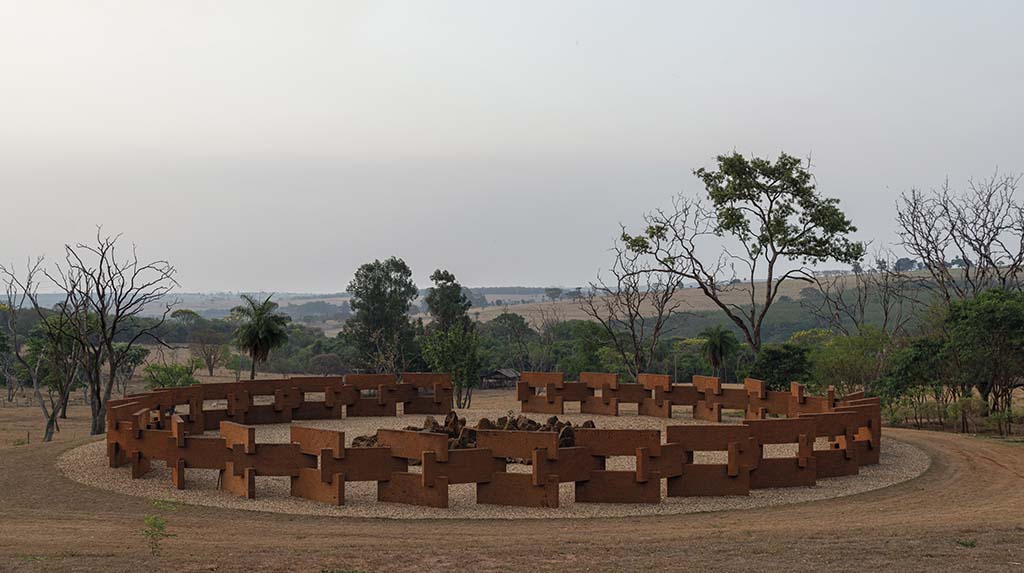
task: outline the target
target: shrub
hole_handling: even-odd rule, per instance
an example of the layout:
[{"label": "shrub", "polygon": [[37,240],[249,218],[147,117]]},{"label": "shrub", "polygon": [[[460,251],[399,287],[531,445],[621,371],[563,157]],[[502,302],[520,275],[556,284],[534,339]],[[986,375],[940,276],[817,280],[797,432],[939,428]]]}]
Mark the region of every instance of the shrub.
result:
[{"label": "shrub", "polygon": [[193,364],[189,365],[181,364],[149,364],[144,370],[146,383],[149,389],[191,386],[200,382],[194,377],[195,368]]}]

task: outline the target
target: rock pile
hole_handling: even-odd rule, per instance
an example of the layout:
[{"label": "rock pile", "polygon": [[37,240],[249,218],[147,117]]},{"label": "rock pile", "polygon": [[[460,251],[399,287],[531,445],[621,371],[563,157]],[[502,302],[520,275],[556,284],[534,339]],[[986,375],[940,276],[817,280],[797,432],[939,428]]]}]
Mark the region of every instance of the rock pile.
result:
[{"label": "rock pile", "polygon": [[[512,411],[494,421],[482,417],[475,427],[468,426],[465,418],[453,411],[446,416],[443,424],[438,422],[433,416],[427,416],[421,426],[406,426],[404,430],[446,434],[448,438],[448,449],[462,449],[475,448],[477,439],[476,430],[494,429],[511,431],[554,432],[558,434],[559,447],[573,447],[575,443],[575,428],[592,428],[596,427],[593,421],[589,420],[574,426],[571,422],[559,420],[557,416],[552,416],[543,424],[520,414],[516,416]],[[377,435],[364,435],[355,437],[352,442],[352,447],[377,447]]]}]

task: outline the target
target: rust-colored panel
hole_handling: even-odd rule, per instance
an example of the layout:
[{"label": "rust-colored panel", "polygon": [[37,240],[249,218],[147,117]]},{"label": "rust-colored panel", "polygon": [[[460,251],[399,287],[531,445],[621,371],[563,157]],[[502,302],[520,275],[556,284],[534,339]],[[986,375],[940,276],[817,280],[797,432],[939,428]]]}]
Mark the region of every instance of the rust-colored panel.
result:
[{"label": "rust-colored panel", "polygon": [[345,494],[343,474],[333,474],[329,482],[322,481],[320,469],[314,469],[304,468],[299,470],[299,474],[291,478],[290,495],[337,506],[343,505]]},{"label": "rust-colored panel", "polygon": [[564,374],[560,372],[522,372],[520,380],[532,388],[545,388],[550,384],[554,384],[557,388],[561,388],[564,382]]},{"label": "rust-colored panel", "polygon": [[323,450],[329,450],[334,458],[344,457],[345,443],[345,433],[340,431],[290,426],[290,442],[298,445],[301,452],[305,454],[320,455]]},{"label": "rust-colored panel", "polygon": [[244,453],[253,455],[256,451],[255,428],[250,426],[245,426],[232,422],[225,421],[220,424],[220,436],[223,440],[226,448],[233,449],[236,444],[242,446]]},{"label": "rust-colored panel", "polygon": [[564,401],[574,401],[578,402],[592,396],[594,391],[583,383],[579,382],[564,382],[563,387],[557,390],[558,395]]},{"label": "rust-colored panel", "polygon": [[800,466],[796,458],[762,458],[758,463],[758,467],[750,472],[750,485],[752,489],[757,489],[779,487],[788,487],[811,486],[815,485],[817,476],[815,459],[812,457],[804,468]]},{"label": "rust-colored panel", "polygon": [[617,387],[618,383],[618,375],[614,373],[581,372],[579,375],[579,381],[591,389],[601,389],[606,385],[611,388]]},{"label": "rust-colored panel", "polygon": [[660,455],[661,441],[661,434],[660,430],[579,428],[575,430],[575,442],[577,446],[590,448],[592,455],[607,456],[631,456],[636,454],[637,448],[644,447],[648,449],[652,455]]},{"label": "rust-colored panel", "polygon": [[521,403],[521,412],[526,413],[564,414],[564,406],[561,396],[541,396],[535,395],[529,396],[527,400]]},{"label": "rust-colored panel", "polygon": [[447,461],[442,461],[436,452],[424,451],[422,455],[422,478],[424,485],[434,484],[438,477],[446,477],[449,484],[480,483],[489,481],[494,473],[505,472],[506,468],[505,458],[494,458],[490,449],[472,449],[452,450],[447,453]]},{"label": "rust-colored panel", "polygon": [[638,404],[653,396],[652,391],[637,384],[621,384],[616,388],[610,389],[609,396],[618,399],[619,403],[633,403]]},{"label": "rust-colored panel", "polygon": [[849,455],[844,449],[832,449],[830,450],[818,450],[814,452],[817,477],[822,478],[851,475],[855,475],[859,473],[859,461],[855,451],[853,455]]},{"label": "rust-colored panel", "polygon": [[716,395],[721,393],[722,384],[719,378],[699,375],[694,375],[692,380],[693,384],[697,391],[705,394],[705,396],[710,395]]},{"label": "rust-colored panel", "polygon": [[653,398],[645,398],[638,406],[638,415],[665,418],[671,418],[672,414],[672,402],[667,400],[659,401]]},{"label": "rust-colored panel", "polygon": [[636,471],[592,471],[589,481],[575,483],[575,502],[592,503],[640,503],[655,504],[660,503],[661,493],[660,476],[655,472],[651,472],[650,479],[645,482],[636,482]]},{"label": "rust-colored panel", "polygon": [[349,374],[345,376],[345,384],[353,386],[358,390],[376,390],[382,385],[393,385],[397,384],[397,380],[395,376],[391,374]]},{"label": "rust-colored panel", "polygon": [[344,458],[339,460],[328,458],[321,458],[321,471],[324,477],[339,473],[343,473],[346,481],[380,481],[389,479],[391,474],[397,472],[406,472],[408,468],[407,460],[400,458],[392,457],[389,448],[346,448]]},{"label": "rust-colored panel", "polygon": [[220,472],[219,485],[220,489],[248,499],[255,499],[256,495],[255,488],[255,481],[256,471],[251,468],[235,468],[233,462],[225,462],[225,468]]},{"label": "rust-colored panel", "polygon": [[535,391],[525,382],[520,381],[516,383],[515,387],[516,391],[516,400],[522,402],[529,400],[531,396],[535,396]]},{"label": "rust-colored panel", "polygon": [[532,459],[534,450],[542,448],[547,450],[548,459],[557,459],[558,451],[558,434],[554,432],[529,432],[494,430],[477,430],[477,447],[483,449],[489,449],[494,457],[522,459]]},{"label": "rust-colored panel", "polygon": [[489,482],[477,483],[477,504],[487,504],[526,507],[540,507],[555,508],[559,507],[559,491],[557,478],[553,475],[541,486],[534,485],[530,474],[516,473],[495,473]]},{"label": "rust-colored panel", "polygon": [[436,454],[439,461],[448,461],[448,435],[441,433],[435,433],[401,430],[381,429],[377,431],[378,446],[391,448],[391,456],[409,459],[418,460],[422,457],[423,453],[430,451]]},{"label": "rust-colored panel", "polygon": [[446,477],[438,477],[432,486],[423,485],[420,474],[401,472],[391,474],[389,481],[378,481],[378,501],[441,508],[448,508],[448,482]]},{"label": "rust-colored panel", "polygon": [[671,384],[671,379],[669,375],[665,374],[656,374],[642,373],[637,376],[637,384],[645,388],[652,390],[659,388],[667,390]]},{"label": "rust-colored panel", "polygon": [[674,443],[662,444],[660,455],[654,455],[645,448],[640,448],[637,454],[636,471],[638,481],[644,481],[650,479],[655,473],[663,479],[683,475],[683,467],[689,458],[688,453],[682,444]]},{"label": "rust-colored panel", "polygon": [[346,415],[352,417],[385,416],[397,416],[396,402],[390,402],[382,404],[378,402],[377,398],[360,398],[354,403],[346,406]]},{"label": "rust-colored panel", "polygon": [[556,476],[558,482],[584,481],[588,479],[592,471],[605,469],[605,457],[592,455],[590,448],[582,447],[572,447],[568,448],[559,448],[556,460],[548,459],[548,452],[544,449],[534,450],[532,460],[533,485],[541,485],[546,483],[551,476]]},{"label": "rust-colored panel", "polygon": [[669,401],[672,405],[693,406],[701,399],[701,394],[693,385],[687,384],[670,385],[668,388],[654,388],[654,395],[656,401]]},{"label": "rust-colored panel", "polygon": [[679,477],[674,477],[667,480],[668,489],[667,493],[669,497],[716,496],[748,496],[750,489],[750,471],[743,468],[736,477],[729,477],[727,465],[723,464],[686,464],[683,469],[683,475]]},{"label": "rust-colored panel", "polygon": [[580,404],[580,409],[581,413],[587,414],[619,416],[618,400],[613,397],[590,396],[583,399]]},{"label": "rust-colored panel", "polygon": [[452,388],[452,382],[451,375],[447,373],[421,372],[403,372],[401,376],[401,382],[404,384],[409,384],[417,388],[431,390],[436,385],[447,388]]}]

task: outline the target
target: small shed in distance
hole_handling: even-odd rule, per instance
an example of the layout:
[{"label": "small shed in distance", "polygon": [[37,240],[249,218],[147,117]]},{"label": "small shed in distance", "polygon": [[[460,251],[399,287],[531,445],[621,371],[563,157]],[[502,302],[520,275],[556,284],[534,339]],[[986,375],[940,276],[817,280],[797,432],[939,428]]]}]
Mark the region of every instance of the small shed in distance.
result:
[{"label": "small shed in distance", "polygon": [[507,388],[512,388],[520,379],[520,374],[517,370],[509,368],[502,368],[487,373],[481,376],[480,385],[480,389]]}]

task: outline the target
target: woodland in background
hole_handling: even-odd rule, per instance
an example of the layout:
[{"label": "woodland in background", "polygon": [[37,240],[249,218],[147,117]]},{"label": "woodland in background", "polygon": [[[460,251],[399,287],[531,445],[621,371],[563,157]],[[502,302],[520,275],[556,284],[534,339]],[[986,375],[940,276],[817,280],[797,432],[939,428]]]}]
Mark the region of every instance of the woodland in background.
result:
[{"label": "woodland in background", "polygon": [[[295,322],[270,297],[243,297],[227,316],[212,318],[167,305],[176,270],[166,261],[145,262],[118,249],[118,238],[97,234],[95,243],[68,245],[61,264],[49,266],[40,258],[22,268],[0,267],[7,293],[0,311],[0,363],[9,401],[19,390],[29,391],[46,421],[48,438],[58,429],[71,392],[81,392],[91,407],[94,433],[102,432],[106,401],[123,389],[138,369],[151,388],[194,384],[198,371],[232,370],[240,380],[258,373],[334,375],[355,372],[443,371],[452,373],[459,407],[468,407],[481,376],[496,369],[563,371],[571,379],[583,371],[617,372],[627,383],[643,372],[670,374],[675,382],[687,382],[695,374],[715,375],[730,383],[754,376],[781,390],[798,380],[817,392],[834,385],[840,394],[861,390],[881,397],[891,423],[1009,435],[1024,419],[1013,398],[1024,382],[1024,298],[1020,278],[1024,261],[1024,208],[1016,196],[1019,177],[997,174],[961,189],[911,190],[897,200],[898,245],[869,247],[848,238],[856,231],[835,200],[821,195],[806,163],[785,154],[773,161],[734,154],[718,157],[718,169],[695,171],[707,191],[700,197],[680,195],[670,209],[651,212],[638,232],[620,228],[610,269],[571,295],[591,320],[562,320],[555,304],[530,322],[509,310],[486,323],[471,319],[471,308],[484,294],[462,286],[453,273],[439,268],[430,276],[432,286],[421,292],[404,260],[394,257],[361,265],[346,289],[351,296],[342,331],[334,337]],[[186,364],[148,363],[144,343],[188,349],[193,359]],[[720,310],[691,312],[673,296],[684,288],[697,289]],[[53,306],[39,304],[38,288],[61,293],[62,301]],[[853,269],[844,273],[815,273],[811,268],[839,262]],[[780,294],[782,285],[793,280],[803,286],[795,299]],[[567,296],[559,289],[548,289],[551,302]],[[430,320],[412,317],[424,309]]]}]

